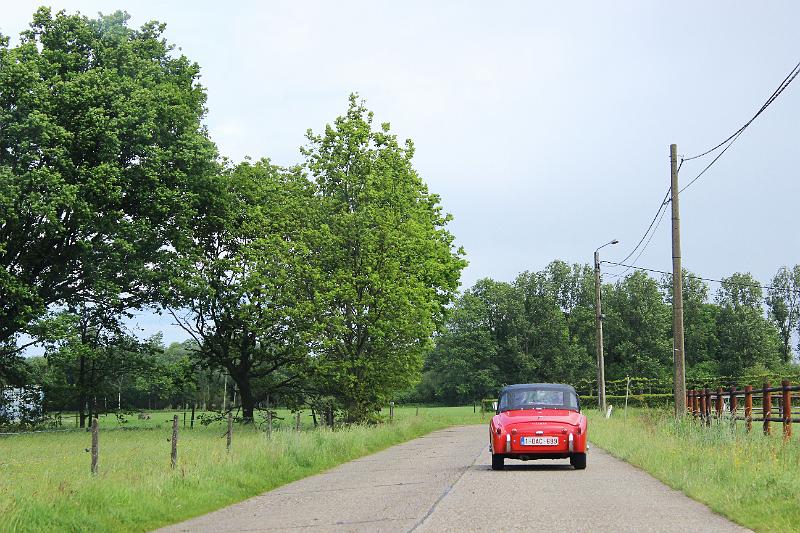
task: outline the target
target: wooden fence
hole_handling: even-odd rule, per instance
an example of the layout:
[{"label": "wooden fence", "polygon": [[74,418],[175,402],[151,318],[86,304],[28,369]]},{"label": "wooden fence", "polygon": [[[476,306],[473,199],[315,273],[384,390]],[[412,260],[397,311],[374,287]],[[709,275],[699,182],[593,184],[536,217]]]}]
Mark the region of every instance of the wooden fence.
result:
[{"label": "wooden fence", "polygon": [[792,399],[799,397],[796,393],[800,390],[800,385],[791,385],[790,380],[783,380],[780,387],[772,387],[768,381],[759,389],[749,385],[741,389],[732,386],[726,390],[719,386],[716,390],[706,388],[688,390],[687,395],[687,409],[693,417],[709,426],[714,419],[720,420],[725,419],[733,423],[739,420],[744,421],[748,432],[752,431],[753,422],[760,422],[766,435],[770,435],[772,422],[781,423],[784,438],[792,437],[792,423],[800,423],[800,410],[792,411]]}]

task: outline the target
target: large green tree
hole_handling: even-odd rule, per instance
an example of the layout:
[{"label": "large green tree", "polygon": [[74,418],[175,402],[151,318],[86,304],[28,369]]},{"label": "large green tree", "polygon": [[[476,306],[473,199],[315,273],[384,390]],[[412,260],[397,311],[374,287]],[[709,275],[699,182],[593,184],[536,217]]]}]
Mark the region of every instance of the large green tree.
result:
[{"label": "large green tree", "polygon": [[[495,394],[501,385],[523,382],[550,381],[575,383],[592,375],[594,367],[593,357],[580,337],[585,334],[593,339],[593,321],[590,332],[585,332],[584,318],[592,318],[592,309],[584,306],[591,303],[584,281],[585,275],[592,275],[579,265],[571,265],[558,261],[550,264],[541,272],[522,272],[512,284],[483,278],[458,298],[447,320],[445,331],[436,337],[436,346],[426,360],[424,379],[418,390],[422,399],[450,403],[471,401]],[[574,320],[576,325],[574,333],[569,324]]]},{"label": "large green tree", "polygon": [[446,328],[442,334],[436,337],[436,346],[426,358],[423,379],[419,388],[424,399],[454,405],[472,402],[494,395],[502,383],[503,377],[498,367],[500,346],[496,342],[490,327],[490,312],[486,301],[468,291],[457,300],[448,316]]},{"label": "large green tree", "polygon": [[119,12],[94,19],[39,8],[17,46],[9,47],[9,39],[0,35],[0,377],[10,369],[19,352],[16,339],[55,304],[86,299],[96,285],[114,283],[120,293],[131,293],[142,284],[164,246],[179,242],[195,202],[194,190],[209,172],[216,154],[202,124],[206,94],[198,82],[199,66],[176,54],[163,37],[164,25],[152,21],[137,29],[127,27],[128,15]]},{"label": "large green tree", "polygon": [[[482,321],[483,326],[496,347],[493,363],[498,372],[496,379],[500,385],[514,383],[519,381],[518,377],[524,373],[523,363],[519,360],[516,340],[518,327],[521,313],[520,300],[517,295],[514,285],[510,283],[485,278],[477,281],[473,287],[466,293],[479,300],[483,304],[480,308],[484,314]],[[461,328],[461,335],[465,334],[467,329]]]},{"label": "large green tree", "polygon": [[[684,336],[685,359],[687,367],[704,375],[716,374],[718,369],[718,359],[717,355],[719,347],[717,336],[716,318],[720,308],[709,301],[709,287],[702,279],[683,268],[683,276]],[[662,290],[665,296],[665,300],[668,304],[672,305],[672,275],[665,275],[661,281]],[[672,336],[672,324],[670,323],[669,335]]]},{"label": "large green tree", "polygon": [[162,300],[175,320],[198,344],[196,355],[209,369],[223,369],[234,381],[240,396],[244,421],[252,421],[256,405],[270,394],[300,385],[305,374],[308,355],[319,340],[319,296],[317,200],[312,183],[297,171],[285,171],[264,160],[252,164],[247,162],[223,171],[205,197],[205,212],[197,219],[191,241],[178,246],[162,288]]},{"label": "large green tree", "polygon": [[672,363],[672,344],[669,335],[671,323],[670,307],[665,303],[657,282],[640,270],[613,285],[603,286],[604,293],[603,308],[605,316],[604,329],[606,336],[606,352],[607,378],[612,379],[624,378],[626,374],[635,376],[652,378],[668,376]]},{"label": "large green tree", "polygon": [[781,354],[784,363],[791,363],[793,356],[791,345],[792,336],[797,328],[800,317],[800,265],[796,265],[792,270],[782,266],[772,279],[766,297],[766,302],[769,316],[778,329],[781,340]]},{"label": "large green tree", "polygon": [[51,389],[44,392],[49,396],[51,392],[69,402],[64,407],[77,410],[79,414],[79,426],[85,427],[87,418],[106,408],[108,398],[112,397],[112,406],[116,405],[117,384],[126,375],[145,374],[150,371],[154,353],[161,351],[160,336],[141,342],[125,328],[121,321],[122,315],[114,307],[102,304],[75,306],[59,314],[55,320],[59,321],[64,333],[49,346],[45,356],[52,373],[66,378],[61,382],[49,383]]},{"label": "large green tree", "polygon": [[513,381],[518,382],[574,382],[585,375],[590,368],[591,360],[584,347],[570,335],[567,313],[562,306],[567,305],[574,309],[576,296],[564,299],[565,287],[572,286],[568,293],[575,293],[580,285],[575,277],[569,285],[565,285],[558,276],[554,277],[552,266],[546,270],[538,273],[525,272],[519,275],[514,283],[515,296],[518,300],[518,313],[514,322],[514,339],[515,359],[519,362],[520,372]]},{"label": "large green tree", "polygon": [[306,167],[318,185],[327,237],[322,256],[323,275],[326,285],[323,296],[326,309],[326,340],[319,352],[318,371],[331,395],[339,398],[348,417],[355,420],[371,417],[382,401],[409,387],[419,376],[425,352],[430,349],[432,333],[443,322],[444,311],[457,289],[461,270],[465,264],[461,252],[453,247],[454,236],[445,228],[451,217],[443,213],[439,197],[431,193],[412,165],[414,146],[409,140],[403,146],[385,123],[375,129],[372,114],[352,94],[347,112],[318,135],[308,132],[309,145],[304,149]]},{"label": "large green tree", "polygon": [[717,318],[717,335],[719,339],[719,352],[720,370],[723,375],[736,376],[742,375],[750,367],[774,368],[780,360],[780,341],[777,330],[773,324],[764,317],[762,290],[758,282],[748,273],[736,273],[724,279],[717,293],[717,302],[720,308]]}]

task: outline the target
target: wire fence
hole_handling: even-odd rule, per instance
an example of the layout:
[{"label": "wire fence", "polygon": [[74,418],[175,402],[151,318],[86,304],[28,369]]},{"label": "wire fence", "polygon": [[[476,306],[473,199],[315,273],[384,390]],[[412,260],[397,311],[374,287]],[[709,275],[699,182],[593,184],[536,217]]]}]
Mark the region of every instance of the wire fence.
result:
[{"label": "wire fence", "polygon": [[[800,373],[785,374],[769,373],[761,373],[739,376],[689,375],[686,380],[686,389],[708,389],[715,390],[720,387],[727,390],[733,387],[742,387],[750,385],[756,388],[761,387],[765,382],[774,383],[789,380],[795,382],[800,381]],[[631,394],[674,394],[674,384],[672,378],[625,377],[621,379],[609,380],[605,382],[605,391],[607,396]],[[597,379],[585,379],[579,381],[574,385],[580,395],[597,396]]]}]

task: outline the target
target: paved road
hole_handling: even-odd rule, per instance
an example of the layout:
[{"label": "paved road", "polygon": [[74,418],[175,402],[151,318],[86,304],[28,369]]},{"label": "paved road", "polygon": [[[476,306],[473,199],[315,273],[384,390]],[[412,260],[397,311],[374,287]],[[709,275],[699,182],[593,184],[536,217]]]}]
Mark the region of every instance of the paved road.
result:
[{"label": "paved road", "polygon": [[298,481],[224,509],[162,530],[166,532],[195,531],[221,532],[240,531],[430,531],[532,531],[741,532],[746,530],[713,513],[704,506],[667,487],[642,471],[614,458],[596,447],[590,450],[587,470],[573,471],[567,460],[522,462],[508,461],[506,471],[491,471],[485,426],[465,426],[440,431],[343,465],[322,474]]}]

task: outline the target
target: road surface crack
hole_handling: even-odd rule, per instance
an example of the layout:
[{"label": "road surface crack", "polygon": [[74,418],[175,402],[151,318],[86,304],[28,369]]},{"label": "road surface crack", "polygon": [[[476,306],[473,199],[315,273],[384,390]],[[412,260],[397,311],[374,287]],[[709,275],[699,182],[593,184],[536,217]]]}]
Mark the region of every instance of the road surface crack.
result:
[{"label": "road surface crack", "polygon": [[439,504],[461,480],[466,472],[470,470],[475,464],[483,452],[485,446],[482,445],[478,453],[470,463],[470,464],[463,468],[461,472],[452,484],[446,487],[443,492],[431,506],[428,511],[408,532],[411,533],[417,529],[431,516]]}]

